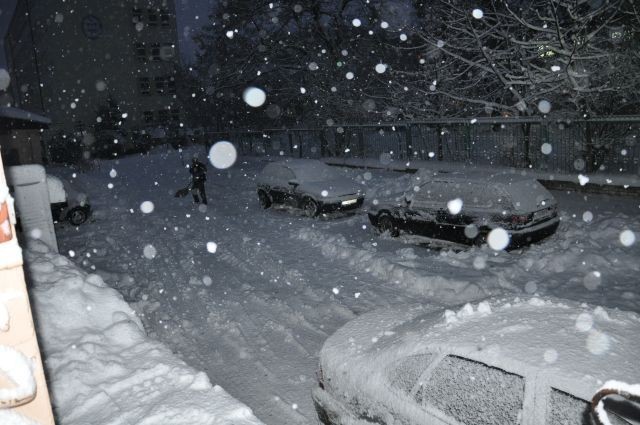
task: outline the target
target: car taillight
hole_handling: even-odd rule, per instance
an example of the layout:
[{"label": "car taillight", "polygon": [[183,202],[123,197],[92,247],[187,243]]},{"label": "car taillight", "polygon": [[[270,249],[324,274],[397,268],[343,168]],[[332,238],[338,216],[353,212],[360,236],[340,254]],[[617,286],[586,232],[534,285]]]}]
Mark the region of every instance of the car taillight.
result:
[{"label": "car taillight", "polygon": [[532,220],[533,215],[531,214],[527,214],[529,215],[513,215],[511,218],[511,223],[514,224],[525,224]]}]

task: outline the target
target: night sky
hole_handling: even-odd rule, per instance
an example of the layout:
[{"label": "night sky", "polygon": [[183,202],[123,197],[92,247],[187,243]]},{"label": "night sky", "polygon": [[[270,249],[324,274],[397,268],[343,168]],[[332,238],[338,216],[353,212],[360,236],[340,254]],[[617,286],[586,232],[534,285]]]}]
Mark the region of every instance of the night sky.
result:
[{"label": "night sky", "polygon": [[[190,31],[201,26],[206,20],[207,16],[216,0],[175,0],[176,2],[179,39],[181,54],[183,61],[189,61],[193,56],[195,47],[190,38]],[[3,43],[5,34],[7,30],[17,0],[1,0],[0,5],[0,67],[6,67],[6,62]]]}]

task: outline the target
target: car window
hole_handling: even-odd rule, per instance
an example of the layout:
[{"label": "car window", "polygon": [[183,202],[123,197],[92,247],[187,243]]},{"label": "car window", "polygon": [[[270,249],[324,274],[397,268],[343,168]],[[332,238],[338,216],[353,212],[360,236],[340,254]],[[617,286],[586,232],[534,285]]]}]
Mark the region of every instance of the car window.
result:
[{"label": "car window", "polygon": [[277,170],[281,167],[279,165],[273,164],[269,164],[267,165],[266,165],[261,174],[261,179],[271,181],[275,179],[277,174]]},{"label": "car window", "polygon": [[421,375],[427,368],[429,364],[433,359],[433,355],[428,353],[423,353],[406,357],[392,367],[388,375],[391,386],[404,392],[409,394],[416,384]]},{"label": "car window", "polygon": [[284,180],[288,182],[291,180],[292,180],[296,179],[296,175],[294,173],[291,169],[286,167],[282,167],[282,175],[281,173],[283,180]]},{"label": "car window", "polygon": [[429,375],[421,378],[420,387],[416,393],[415,400],[422,405],[438,409],[447,415],[464,424],[471,425],[512,425],[521,423],[521,419],[524,396],[524,378],[518,375],[471,360],[455,356],[447,356],[433,369]]},{"label": "car window", "polygon": [[283,183],[287,182],[293,178],[290,170],[285,167],[280,165],[277,165],[270,169],[269,177],[273,183],[283,184]]},{"label": "car window", "polygon": [[590,404],[586,401],[582,400],[562,391],[552,388],[550,396],[549,407],[547,414],[547,425],[592,425],[589,416]]},{"label": "car window", "polygon": [[309,182],[325,181],[339,178],[340,176],[335,167],[331,167],[320,161],[309,161],[304,164],[304,167],[297,167],[296,175],[300,181]]},{"label": "car window", "polygon": [[520,211],[533,211],[550,206],[553,202],[553,196],[537,181],[533,179],[529,180],[515,181],[505,185],[505,188],[513,202],[515,208]]},{"label": "car window", "polygon": [[447,192],[447,187],[445,182],[433,181],[420,186],[418,191],[415,194],[413,198],[412,207],[417,208],[441,208],[446,207],[446,203],[453,198],[450,198]]},{"label": "car window", "polygon": [[472,208],[484,208],[491,207],[494,203],[492,197],[486,195],[484,186],[473,182],[452,182],[434,181],[419,186],[419,189],[413,197],[413,206],[416,208],[446,208],[449,201],[458,198],[463,201],[463,205]]},{"label": "car window", "polygon": [[488,186],[484,190],[484,195],[488,203],[490,203],[492,207],[499,208],[510,208],[513,206],[512,201],[509,195],[501,185],[497,184],[493,184]]}]

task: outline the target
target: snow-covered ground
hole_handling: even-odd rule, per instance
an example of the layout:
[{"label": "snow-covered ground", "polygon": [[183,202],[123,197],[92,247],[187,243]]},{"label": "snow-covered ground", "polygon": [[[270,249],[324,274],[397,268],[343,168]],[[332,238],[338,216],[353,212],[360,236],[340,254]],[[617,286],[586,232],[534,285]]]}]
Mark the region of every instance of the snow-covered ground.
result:
[{"label": "snow-covered ground", "polygon": [[[61,225],[57,228],[61,252],[89,272],[96,272],[106,283],[119,291],[135,310],[150,336],[164,342],[190,366],[206,372],[212,381],[252,408],[257,417],[268,424],[316,423],[310,392],[314,386],[318,352],[326,338],[349,319],[372,309],[410,301],[448,306],[482,299],[492,295],[531,294],[552,295],[640,312],[640,241],[625,247],[620,236],[627,229],[640,236],[640,199],[554,192],[563,218],[558,233],[541,244],[510,253],[497,253],[486,247],[459,252],[429,248],[412,238],[392,239],[376,235],[364,213],[309,220],[298,212],[282,208],[261,211],[255,191],[255,176],[266,162],[253,158],[240,158],[229,171],[210,168],[207,184],[208,208],[194,206],[190,198],[174,198],[173,193],[187,183],[189,175],[184,166],[191,156],[162,148],[150,154],[97,163],[89,170],[50,169],[88,194],[95,212],[92,221],[79,227]],[[342,169],[342,173],[360,181],[368,192],[365,208],[375,199],[392,197],[406,188],[410,175],[382,170]],[[628,244],[629,232],[622,239]]]},{"label": "snow-covered ground", "polygon": [[[106,285],[98,275],[84,272],[66,258],[50,251],[42,242],[33,242],[25,253],[31,285],[30,294],[48,374],[49,387],[58,423],[86,425],[216,424],[261,424],[249,408],[234,399],[219,386],[212,386],[207,375],[188,366],[164,345],[147,337],[140,321],[119,293]],[[19,425],[25,422],[8,422]]]}]

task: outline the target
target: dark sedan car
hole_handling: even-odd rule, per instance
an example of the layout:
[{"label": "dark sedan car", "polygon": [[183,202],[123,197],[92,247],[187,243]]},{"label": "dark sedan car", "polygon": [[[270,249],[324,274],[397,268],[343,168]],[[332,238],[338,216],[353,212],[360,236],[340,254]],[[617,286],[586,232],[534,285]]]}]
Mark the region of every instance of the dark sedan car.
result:
[{"label": "dark sedan car", "polygon": [[559,222],[554,196],[534,179],[516,174],[502,174],[488,175],[476,172],[465,173],[455,172],[450,173],[421,170],[414,177],[411,188],[400,203],[383,203],[368,212],[372,224],[382,232],[387,232],[392,236],[397,236],[402,232],[468,245],[480,245],[488,242],[493,249],[514,249],[543,239],[555,233]]},{"label": "dark sedan car", "polygon": [[261,206],[266,209],[275,203],[289,205],[297,208],[301,208],[305,215],[314,217],[322,213],[353,210],[358,208],[363,204],[364,194],[359,185],[353,180],[343,176],[335,169],[318,160],[302,159],[289,159],[268,164],[257,177],[258,195]]}]

